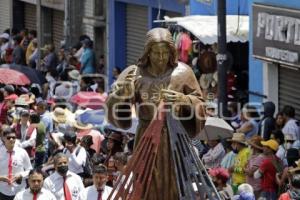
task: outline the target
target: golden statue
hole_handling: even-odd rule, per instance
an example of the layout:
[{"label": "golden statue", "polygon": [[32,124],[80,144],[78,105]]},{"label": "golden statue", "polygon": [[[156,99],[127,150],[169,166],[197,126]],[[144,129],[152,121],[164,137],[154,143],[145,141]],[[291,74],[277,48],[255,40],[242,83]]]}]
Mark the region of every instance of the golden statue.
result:
[{"label": "golden statue", "polygon": [[[118,127],[125,129],[130,127],[131,123],[131,105],[135,106],[136,111],[139,122],[135,140],[135,148],[139,143],[141,137],[156,114],[157,109],[161,101],[171,105],[178,104],[176,107],[176,115],[180,117],[191,116],[190,118],[181,120],[183,126],[190,137],[194,137],[199,133],[203,125],[203,119],[198,118],[204,116],[204,111],[202,107],[203,100],[201,91],[196,78],[191,68],[183,63],[177,61],[177,53],[173,42],[171,33],[167,29],[161,28],[154,28],[147,33],[147,37],[143,54],[136,65],[130,66],[123,71],[116,82],[114,88],[107,101],[108,115],[108,122]],[[172,158],[170,147],[170,141],[166,126],[165,124],[159,133],[154,133],[161,135],[160,142],[155,160],[151,182],[146,195],[142,199],[151,200],[174,200],[179,199],[178,189],[176,184],[175,167]]]}]

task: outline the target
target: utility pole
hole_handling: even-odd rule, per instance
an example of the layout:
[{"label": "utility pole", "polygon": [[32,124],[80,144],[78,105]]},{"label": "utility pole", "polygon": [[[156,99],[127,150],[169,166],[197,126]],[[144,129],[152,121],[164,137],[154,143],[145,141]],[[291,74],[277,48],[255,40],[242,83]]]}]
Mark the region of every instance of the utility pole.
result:
[{"label": "utility pole", "polygon": [[10,5],[9,4],[10,8],[9,12],[10,18],[10,23],[9,21],[10,25],[10,37],[12,34],[12,30],[14,26],[13,22],[14,22],[13,12],[14,8],[13,10],[14,2],[15,1],[9,1]]},{"label": "utility pole", "polygon": [[41,49],[42,35],[41,20],[42,22],[41,17],[41,0],[36,0],[36,11],[37,27],[37,41],[38,55],[37,70],[41,70]]},{"label": "utility pole", "polygon": [[71,40],[71,33],[70,28],[71,30],[70,23],[71,7],[71,5],[70,0],[65,0],[64,3],[64,13],[65,11],[64,20],[64,38],[65,48],[69,48]]},{"label": "utility pole", "polygon": [[227,58],[226,53],[226,48],[227,44],[226,37],[227,36],[226,31],[226,0],[218,0],[217,8],[218,26],[218,53],[217,57],[218,67],[218,111],[219,117],[223,117],[226,116],[227,110],[227,69],[226,62]]}]

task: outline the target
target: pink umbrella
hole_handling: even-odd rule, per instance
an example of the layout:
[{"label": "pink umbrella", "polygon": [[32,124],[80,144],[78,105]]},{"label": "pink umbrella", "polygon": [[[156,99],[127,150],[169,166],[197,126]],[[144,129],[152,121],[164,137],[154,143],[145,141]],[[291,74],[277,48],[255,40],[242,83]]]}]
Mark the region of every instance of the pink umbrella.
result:
[{"label": "pink umbrella", "polygon": [[103,108],[104,103],[106,99],[106,96],[95,92],[88,92],[82,91],[72,96],[70,100],[71,102],[83,107],[94,109],[99,109]]},{"label": "pink umbrella", "polygon": [[8,84],[19,85],[29,85],[30,83],[30,81],[26,75],[20,72],[6,68],[0,68],[0,83]]}]

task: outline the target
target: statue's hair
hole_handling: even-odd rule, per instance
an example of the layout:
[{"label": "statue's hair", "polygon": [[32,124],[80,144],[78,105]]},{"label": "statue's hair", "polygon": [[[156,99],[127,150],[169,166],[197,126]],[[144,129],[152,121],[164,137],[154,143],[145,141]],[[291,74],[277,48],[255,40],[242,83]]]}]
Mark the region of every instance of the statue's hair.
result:
[{"label": "statue's hair", "polygon": [[167,29],[163,28],[155,28],[148,31],[148,32],[146,36],[146,40],[144,48],[144,52],[140,59],[138,61],[137,66],[142,67],[147,67],[150,65],[149,54],[153,45],[157,43],[166,43],[168,46],[170,50],[170,56],[168,65],[173,68],[177,66],[178,62],[177,55],[177,53],[173,39],[171,34]]}]

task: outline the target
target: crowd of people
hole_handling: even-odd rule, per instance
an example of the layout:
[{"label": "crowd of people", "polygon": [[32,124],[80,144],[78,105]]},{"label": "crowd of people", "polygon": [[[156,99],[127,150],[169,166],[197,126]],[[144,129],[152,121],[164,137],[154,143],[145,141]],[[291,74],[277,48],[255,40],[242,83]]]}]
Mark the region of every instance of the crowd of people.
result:
[{"label": "crowd of people", "polygon": [[[235,132],[230,139],[211,140],[207,141],[207,146],[199,151],[206,169],[208,169],[214,183],[221,195],[223,199],[233,199],[246,200],[263,199],[267,200],[288,199],[300,199],[299,187],[300,161],[299,151],[300,149],[300,133],[299,124],[295,117],[295,109],[291,106],[285,106],[274,118],[275,106],[273,102],[267,102],[262,105],[264,105],[263,114],[259,115],[256,111],[255,107],[245,105],[240,116],[232,116],[231,124],[235,127]],[[235,108],[232,104],[230,108]]]},{"label": "crowd of people", "polygon": [[104,90],[104,57],[100,56],[98,64],[93,49],[93,42],[88,36],[84,35],[79,38],[79,42],[70,48],[66,48],[63,44],[57,51],[53,44],[46,44],[41,50],[41,65],[38,67],[38,57],[36,31],[24,29],[20,31],[14,30],[7,30],[0,35],[0,62],[4,67],[17,65],[24,67],[28,67],[38,70],[48,80],[44,84],[18,85],[10,85],[4,84],[0,85],[0,120],[1,124],[0,137],[0,166],[4,169],[0,171],[0,199],[40,199],[44,200],[51,199],[107,199],[112,187],[127,161],[128,157],[132,154],[134,133],[123,134],[119,131],[104,126],[96,126],[80,120],[78,116],[91,108],[70,102],[71,97],[80,92],[92,92],[99,95],[105,100],[107,95]]},{"label": "crowd of people", "polygon": [[[38,57],[36,32],[24,29],[19,32],[15,30],[3,32],[0,36],[0,64],[20,65],[34,68],[42,72],[48,81],[43,85],[32,84],[28,86],[3,85],[0,89],[0,120],[1,124],[0,135],[0,200],[22,199],[61,200],[80,200],[107,199],[116,183],[117,178],[121,175],[133,152],[135,133],[109,126],[101,125],[97,126],[81,121],[78,117],[90,108],[76,105],[69,101],[71,97],[81,91],[91,91],[105,97],[104,81],[101,76],[89,76],[89,74],[104,74],[104,59],[102,55],[97,65],[93,48],[93,43],[88,36],[79,37],[79,43],[68,49],[63,46],[56,52],[53,44],[46,45],[43,52],[41,66],[37,65]],[[291,106],[285,106],[274,118],[275,106],[273,102],[265,102],[263,106],[263,113],[258,113],[256,107],[245,105],[240,113],[238,103],[230,103],[228,107],[231,114],[229,122],[235,131],[232,138],[205,141],[201,141],[196,138],[192,140],[198,154],[223,200],[235,199],[242,200],[253,200],[257,199],[274,200],[300,199],[300,130],[298,122],[295,118],[295,109]],[[206,116],[216,117],[216,107],[213,103],[206,106]],[[115,68],[115,80],[121,72],[119,68]]]},{"label": "crowd of people", "polygon": [[[117,178],[121,173],[125,164],[132,153],[134,134],[130,133],[126,134],[114,129],[114,127],[109,128],[105,126],[101,126],[97,127],[87,123],[84,123],[77,119],[78,113],[74,114],[64,106],[61,103],[53,107],[53,111],[49,112],[51,105],[49,102],[35,99],[27,94],[23,94],[19,95],[15,94],[14,87],[8,85],[4,87],[1,106],[0,155],[0,165],[3,170],[0,170],[0,199],[32,199],[36,195],[36,199],[64,199],[68,200],[75,199],[99,199],[98,194],[103,200],[107,198]],[[78,108],[77,112],[84,112]]]}]

